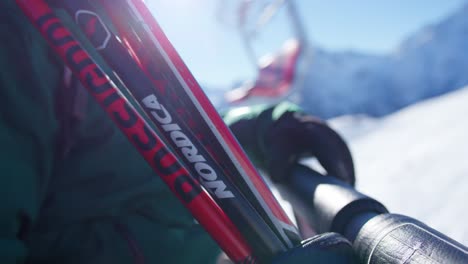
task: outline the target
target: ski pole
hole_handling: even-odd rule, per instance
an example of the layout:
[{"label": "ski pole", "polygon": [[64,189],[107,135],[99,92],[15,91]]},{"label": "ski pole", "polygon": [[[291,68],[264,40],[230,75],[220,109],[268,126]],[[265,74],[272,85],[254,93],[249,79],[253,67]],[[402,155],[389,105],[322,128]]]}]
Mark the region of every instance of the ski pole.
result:
[{"label": "ski pole", "polygon": [[131,50],[147,74],[158,80],[170,81],[172,85],[159,85],[161,92],[175,95],[164,97],[172,105],[178,105],[183,104],[183,108],[190,110],[187,114],[191,120],[190,127],[206,138],[204,142],[205,148],[211,150],[212,157],[225,167],[226,175],[234,182],[262,216],[282,239],[287,247],[291,247],[299,242],[300,238],[297,230],[274,197],[269,188],[255,169],[230,131],[225,124],[171,44],[142,0],[128,0],[124,1],[130,8],[124,8],[123,1],[114,1],[100,0],[110,12],[114,23],[121,37],[125,39],[124,43]]},{"label": "ski pole", "polygon": [[232,260],[241,263],[251,263],[255,261],[252,255],[252,251],[240,234],[237,228],[213,200],[211,197],[177,160],[175,156],[143,118],[120,92],[109,78],[75,39],[44,0],[16,0],[17,4],[49,43],[51,48],[57,53],[78,78],[144,158],[197,220],[211,235],[214,239]]},{"label": "ski pole", "polygon": [[291,195],[295,196],[296,203],[300,206],[302,212],[308,212],[309,220],[312,225],[319,233],[328,232],[336,232],[341,234],[352,242],[355,251],[362,263],[389,263],[393,264],[402,263],[414,264],[419,263],[468,263],[468,248],[460,243],[416,220],[407,216],[390,213],[380,202],[359,192],[350,185],[343,182],[332,176],[324,176],[305,166],[298,165],[293,169],[285,190]]},{"label": "ski pole", "polygon": [[[63,0],[61,4],[70,15],[74,17],[78,25],[117,75],[146,113],[164,139],[166,143],[170,145],[184,162],[191,175],[199,179],[202,185],[211,193],[213,198],[237,227],[252,249],[256,257],[260,260],[265,260],[287,249],[278,237],[237,188],[229,179],[224,177],[224,172],[219,164],[214,161],[205,149],[191,133],[190,128],[179,117],[177,108],[167,102],[166,97],[154,87],[151,81],[140,68],[135,60],[130,54],[128,49],[121,43],[128,40],[123,36],[117,37],[104,25],[95,7],[86,2],[80,2]],[[176,85],[169,78],[168,85]],[[102,40],[107,42],[102,46]],[[98,23],[102,25],[102,30]]]}]

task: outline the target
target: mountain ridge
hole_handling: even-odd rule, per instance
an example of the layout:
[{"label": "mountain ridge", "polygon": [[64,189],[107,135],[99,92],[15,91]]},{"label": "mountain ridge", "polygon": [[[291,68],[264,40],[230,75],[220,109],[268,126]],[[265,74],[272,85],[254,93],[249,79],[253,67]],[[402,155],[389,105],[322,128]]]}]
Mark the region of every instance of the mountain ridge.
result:
[{"label": "mountain ridge", "polygon": [[329,118],[349,114],[367,114],[375,117],[386,115],[418,101],[446,93],[468,84],[468,55],[463,51],[468,45],[468,2],[459,9],[439,22],[424,27],[404,40],[393,52],[386,55],[374,55],[351,51],[335,52],[329,52],[319,47],[313,47],[313,60],[309,71],[306,75],[306,85],[300,92],[303,99],[300,103],[305,110],[323,118]]}]

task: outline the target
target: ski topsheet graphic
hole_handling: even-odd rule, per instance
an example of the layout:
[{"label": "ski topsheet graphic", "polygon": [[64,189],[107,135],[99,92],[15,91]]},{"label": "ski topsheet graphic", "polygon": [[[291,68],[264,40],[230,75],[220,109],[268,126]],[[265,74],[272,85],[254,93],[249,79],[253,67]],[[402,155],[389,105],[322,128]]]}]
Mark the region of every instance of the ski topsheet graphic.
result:
[{"label": "ski topsheet graphic", "polygon": [[[102,5],[96,8],[85,1],[62,0],[60,8],[65,8],[112,69],[116,76],[107,76],[56,17],[47,3],[42,0],[25,1],[17,0],[19,5],[69,67],[107,112],[133,144],[185,205],[234,261],[249,263],[255,257],[266,259],[293,246],[300,241],[297,229],[288,218],[237,142],[153,18],[143,2],[139,0],[128,1],[104,0],[94,2]],[[113,84],[120,83],[127,88],[148,117],[142,117]],[[104,21],[110,18],[119,34],[111,31]],[[107,18],[101,17],[102,9]]]},{"label": "ski topsheet graphic", "polygon": [[[129,8],[125,10],[124,6],[119,6],[113,1],[105,0],[101,2],[108,3],[108,10],[112,10],[115,14],[113,21],[118,29],[120,35],[128,40],[128,47],[135,52],[136,56],[149,74],[151,69],[159,68],[170,84],[160,86],[161,92],[166,93],[166,97],[169,104],[178,106],[176,110],[188,125],[190,129],[198,138],[204,148],[210,151],[214,160],[224,168],[223,173],[239,187],[259,212],[264,215],[264,219],[271,223],[288,248],[300,240],[296,229],[282,209],[263,180],[259,175],[199,85],[168,40],[144,3],[140,0],[118,1],[121,3],[125,2]],[[127,21],[117,18],[131,17],[134,21]],[[130,11],[130,16],[124,13]],[[132,32],[136,36],[131,36]]]},{"label": "ski topsheet graphic", "polygon": [[55,15],[52,9],[42,0],[17,0],[19,5],[31,21],[48,41],[50,45],[83,84],[140,153],[154,170],[159,175],[172,191],[206,229],[233,260],[240,262],[249,262],[253,260],[252,251],[242,237],[237,228],[210,196],[190,174],[152,128],[126,99],[110,79],[75,39],[68,30]]}]

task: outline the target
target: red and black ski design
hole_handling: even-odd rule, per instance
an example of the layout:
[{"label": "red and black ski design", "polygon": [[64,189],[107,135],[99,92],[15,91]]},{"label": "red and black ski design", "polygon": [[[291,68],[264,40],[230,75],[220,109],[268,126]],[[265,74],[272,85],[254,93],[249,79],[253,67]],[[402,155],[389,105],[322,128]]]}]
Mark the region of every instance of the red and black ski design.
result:
[{"label": "red and black ski design", "polygon": [[51,47],[63,60],[107,113],[134,146],[171,190],[188,209],[197,220],[212,236],[226,253],[235,261],[241,263],[254,263],[254,259],[252,250],[240,233],[237,227],[199,183],[178,160],[169,148],[153,129],[128,101],[102,69],[98,66],[90,55],[85,51],[44,0],[16,0],[20,7],[49,43]]},{"label": "red and black ski design", "polygon": [[[26,1],[17,0],[19,4],[68,65],[108,112],[134,145],[189,209],[232,259],[239,262],[252,260],[252,255],[265,259],[285,250],[300,241],[297,230],[288,218],[233,136],[161,30],[141,0],[94,1],[103,5],[97,9],[86,1],[60,1],[61,8],[65,8],[73,17],[84,33],[116,74],[114,82],[121,82],[135,98],[140,107],[146,112],[149,118],[145,119],[138,114],[113,85],[109,78],[94,62],[61,24],[44,0]],[[118,30],[118,35],[111,31],[100,16],[108,15]],[[102,86],[107,81],[106,91],[93,90],[93,84]],[[217,221],[227,218],[222,226]],[[145,123],[148,119],[152,121],[152,126]],[[192,206],[194,200],[203,201]],[[192,196],[189,201],[184,192]],[[217,223],[212,225],[207,218]],[[97,66],[91,70],[89,65]],[[45,21],[38,23],[38,18]],[[56,21],[51,22],[43,17]]]},{"label": "red and black ski design", "polygon": [[[128,48],[134,52],[135,56],[147,73],[151,74],[153,69],[161,69],[169,84],[162,82],[158,87],[162,93],[166,93],[168,102],[173,105],[180,105],[178,109],[190,126],[191,130],[195,132],[206,149],[210,150],[214,159],[225,168],[225,174],[237,184],[268,223],[270,223],[288,248],[300,240],[297,230],[285,213],[238,143],[198,84],[153,17],[142,0],[121,0],[117,1],[101,0],[113,15],[113,21]],[[123,20],[118,18],[129,18]]]}]

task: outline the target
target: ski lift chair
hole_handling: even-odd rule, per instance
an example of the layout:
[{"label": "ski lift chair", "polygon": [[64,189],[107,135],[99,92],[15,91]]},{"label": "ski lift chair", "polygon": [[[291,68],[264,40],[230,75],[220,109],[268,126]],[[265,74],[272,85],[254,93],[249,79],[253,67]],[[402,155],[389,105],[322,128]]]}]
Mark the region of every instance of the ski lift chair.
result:
[{"label": "ski lift chair", "polygon": [[[252,4],[256,1],[246,0],[239,6],[238,21],[238,25],[247,52],[251,60],[257,66],[257,75],[255,81],[248,81],[239,86],[225,93],[225,100],[232,105],[245,105],[259,103],[275,103],[285,99],[298,90],[297,88],[302,85],[303,75],[303,71],[309,66],[310,58],[308,49],[307,40],[301,21],[291,0],[275,0],[271,1],[265,5],[259,15],[253,19],[254,25],[253,29],[249,29],[249,10],[256,9]],[[273,54],[269,54],[262,57],[258,60],[253,47],[253,39],[275,15],[284,4],[287,9],[288,19],[295,35],[292,39],[288,39],[280,50]]]},{"label": "ski lift chair", "polygon": [[280,53],[275,55],[270,54],[264,57],[260,61],[260,65],[258,75],[254,82],[248,82],[239,87],[227,92],[226,95],[226,99],[231,103],[235,103],[244,101],[249,98],[262,98],[266,99],[271,98],[284,98],[292,89],[293,83],[295,76],[297,62],[301,51],[300,43],[296,39],[292,39],[287,41]]}]

